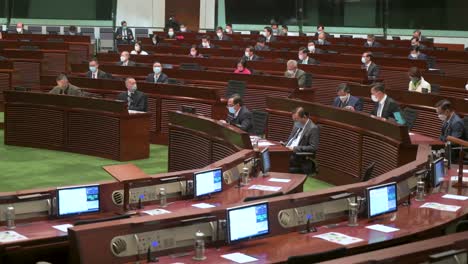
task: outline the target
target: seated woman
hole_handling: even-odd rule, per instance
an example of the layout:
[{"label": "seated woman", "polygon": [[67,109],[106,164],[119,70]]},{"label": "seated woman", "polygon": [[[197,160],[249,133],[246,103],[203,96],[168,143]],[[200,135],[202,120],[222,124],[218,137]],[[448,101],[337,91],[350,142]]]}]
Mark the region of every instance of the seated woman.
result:
[{"label": "seated woman", "polygon": [[175,33],[175,32],[174,28],[170,27],[169,26],[167,33],[167,37],[165,38],[170,39],[176,39],[177,37]]},{"label": "seated woman", "polygon": [[421,74],[420,70],[416,67],[411,67],[408,73],[410,79],[409,86],[408,90],[413,92],[426,93],[431,93],[431,85],[426,81],[424,79]]},{"label": "seated woman", "polygon": [[251,71],[247,68],[246,61],[244,60],[242,60],[237,63],[237,67],[235,71],[234,72],[234,73],[239,74],[245,74],[250,75],[251,73]]},{"label": "seated woman", "polygon": [[203,55],[199,53],[199,51],[196,45],[193,45],[190,50],[189,55],[190,57],[195,58],[199,58],[203,57]]},{"label": "seated woman", "polygon": [[149,54],[145,51],[144,51],[142,46],[140,42],[136,42],[134,45],[134,50],[132,50],[130,54],[133,55],[147,55]]}]

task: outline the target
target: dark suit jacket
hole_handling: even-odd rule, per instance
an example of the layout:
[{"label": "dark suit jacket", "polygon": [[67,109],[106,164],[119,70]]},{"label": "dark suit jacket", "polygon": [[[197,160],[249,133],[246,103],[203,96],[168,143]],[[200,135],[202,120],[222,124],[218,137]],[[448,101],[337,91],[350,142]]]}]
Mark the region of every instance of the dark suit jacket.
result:
[{"label": "dark suit jacket", "polygon": [[372,45],[372,46],[369,45],[367,41],[364,43],[364,47],[382,47],[382,46],[379,42],[375,42],[375,40]]},{"label": "dark suit jacket", "polygon": [[[318,150],[319,142],[319,136],[320,134],[319,127],[312,122],[312,120],[309,120],[309,121],[304,128],[304,131],[302,132],[302,136],[297,146],[295,147],[294,148],[294,152],[309,152],[314,153]],[[289,137],[287,142],[288,142],[293,138],[296,133],[298,129],[298,128],[294,127]]]},{"label": "dark suit jacket", "polygon": [[277,40],[276,36],[272,35],[271,34],[269,41],[265,36],[265,42],[268,43],[272,42],[276,42]]},{"label": "dark suit jacket", "polygon": [[420,60],[428,60],[428,56],[427,55],[423,53],[419,53],[419,55],[415,58],[411,57],[411,55],[408,55],[408,59],[412,59],[415,60],[413,59]]},{"label": "dark suit jacket", "polygon": [[[123,38],[123,32],[124,32],[122,27],[117,28],[117,29],[115,33],[115,38],[119,41],[126,41]],[[126,27],[127,40],[129,41],[133,41],[134,39],[133,33],[131,29],[127,28]],[[119,37],[120,35],[120,39]]]},{"label": "dark suit jacket", "polygon": [[343,108],[347,106],[351,106],[357,111],[362,111],[363,107],[363,102],[361,98],[354,96],[351,95],[348,100],[349,101],[343,102],[341,101],[339,97],[337,97],[334,99],[333,106]]},{"label": "dark suit jacket", "polygon": [[234,115],[230,114],[229,115],[228,119],[230,124],[238,127],[244,131],[249,132],[247,133],[252,133],[253,128],[252,121],[252,115],[250,111],[244,106],[242,106],[238,114],[234,119]]},{"label": "dark suit jacket", "polygon": [[313,65],[317,65],[321,63],[317,60],[311,57],[308,57],[308,61],[307,59],[306,63],[302,63],[304,62],[300,60],[297,60],[297,63],[300,64]]},{"label": "dark suit jacket", "polygon": [[[103,71],[99,70],[98,69],[97,78],[100,79],[111,79],[112,77],[111,75]],[[86,73],[86,77],[88,78],[92,78],[92,73],[93,72],[89,71]]]},{"label": "dark suit jacket", "polygon": [[463,119],[459,117],[456,113],[453,113],[453,116],[447,121],[442,124],[440,139],[440,140],[445,142],[447,138],[447,136],[452,136],[461,139],[465,140],[466,138],[467,132],[465,131]]},{"label": "dark suit jacket", "polygon": [[[215,44],[210,43],[210,47],[208,48],[214,49],[218,47],[214,45]],[[202,44],[200,44],[196,47],[198,47],[198,49],[205,49]]]},{"label": "dark suit jacket", "polygon": [[[131,110],[147,112],[147,102],[148,100],[146,95],[142,92],[137,90],[132,96],[132,101],[131,105],[129,105],[128,109]],[[128,103],[128,92],[126,91],[121,93],[120,93],[117,98],[117,99]]]},{"label": "dark suit jacket", "polygon": [[[136,63],[133,61],[129,60],[127,66],[136,66]],[[123,66],[123,62],[118,62],[117,65],[119,66]]]},{"label": "dark suit jacket", "polygon": [[[167,83],[169,78],[168,77],[166,74],[162,73],[161,73],[156,83]],[[155,83],[154,79],[155,73],[152,73],[148,75],[146,79],[146,82]]]},{"label": "dark suit jacket", "polygon": [[257,45],[253,48],[257,51],[270,51],[270,47],[266,45],[262,46],[264,47]]},{"label": "dark suit jacket", "polygon": [[323,44],[320,44],[318,40],[314,41],[315,45],[331,45],[331,43],[329,41],[325,40]]},{"label": "dark suit jacket", "polygon": [[259,61],[260,59],[260,57],[255,54],[252,56],[252,59],[247,58],[249,57],[244,56],[243,59],[246,61]]},{"label": "dark suit jacket", "polygon": [[9,30],[8,33],[11,34],[31,34],[31,32],[29,30],[23,29],[23,32],[22,33],[18,33],[16,30],[16,29],[12,30]]},{"label": "dark suit jacket", "polygon": [[[387,95],[387,97],[384,104],[381,117],[386,119],[391,118],[396,119],[394,115],[395,112],[401,112],[399,105],[391,98]],[[377,112],[379,104],[380,103],[375,103],[374,109],[372,110],[371,114],[375,116],[377,116]]]},{"label": "dark suit jacket", "polygon": [[7,58],[2,56],[0,56],[0,61],[5,60],[7,60]]},{"label": "dark suit jacket", "polygon": [[379,78],[380,70],[379,66],[377,65],[373,62],[372,61],[367,70],[368,76],[369,81],[370,80],[375,80]]},{"label": "dark suit jacket", "polygon": [[231,39],[231,37],[230,37],[225,34],[223,34],[222,38],[220,38],[217,36],[216,35],[215,40],[230,41]]}]

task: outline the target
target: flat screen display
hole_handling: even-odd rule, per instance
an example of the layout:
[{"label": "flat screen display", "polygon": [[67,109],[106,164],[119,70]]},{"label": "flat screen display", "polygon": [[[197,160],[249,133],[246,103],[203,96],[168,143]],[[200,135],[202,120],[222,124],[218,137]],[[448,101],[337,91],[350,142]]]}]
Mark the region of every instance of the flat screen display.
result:
[{"label": "flat screen display", "polygon": [[397,211],[397,186],[395,182],[381,185],[367,188],[367,194],[368,214],[369,218],[371,218],[380,215]]},{"label": "flat screen display", "polygon": [[227,219],[228,239],[228,243],[234,243],[239,241],[252,239],[269,234],[270,232],[268,209],[268,202],[261,202],[240,207],[232,208],[227,209]]},{"label": "flat screen display", "polygon": [[92,213],[100,211],[100,189],[99,185],[92,185],[90,186],[80,186],[63,188],[57,189],[58,216],[64,216],[80,214]]},{"label": "flat screen display", "polygon": [[439,186],[441,182],[442,182],[445,175],[444,164],[444,158],[440,158],[435,161],[434,162],[432,167],[433,169],[433,174],[432,172],[433,178],[433,187],[435,187]]},{"label": "flat screen display", "polygon": [[199,172],[194,174],[194,179],[195,197],[198,197],[207,195],[220,192],[222,191],[222,180],[223,174],[221,168],[216,168],[216,169]]},{"label": "flat screen display", "polygon": [[270,159],[269,151],[268,148],[266,148],[261,152],[262,166],[262,172],[263,174],[267,174],[270,170],[271,166]]}]

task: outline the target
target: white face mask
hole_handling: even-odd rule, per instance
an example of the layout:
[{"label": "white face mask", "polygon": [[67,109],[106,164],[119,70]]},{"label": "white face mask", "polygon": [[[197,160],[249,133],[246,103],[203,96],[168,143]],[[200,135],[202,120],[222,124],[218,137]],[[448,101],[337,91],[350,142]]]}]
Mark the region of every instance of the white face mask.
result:
[{"label": "white face mask", "polygon": [[250,53],[249,52],[245,52],[245,57],[250,57]]},{"label": "white face mask", "polygon": [[348,96],[346,95],[344,96],[339,96],[340,100],[343,102],[345,102],[347,100]]},{"label": "white face mask", "polygon": [[121,56],[120,59],[121,63],[122,62],[126,61],[126,57],[125,56]]},{"label": "white face mask", "polygon": [[220,32],[218,32],[217,35],[220,39],[221,38],[223,34]]},{"label": "white face mask", "polygon": [[416,54],[411,53],[410,56],[413,58],[417,58],[418,55]]},{"label": "white face mask", "polygon": [[22,32],[22,28],[16,28],[16,30],[18,33]]},{"label": "white face mask", "polygon": [[367,41],[367,43],[370,47],[371,45],[372,47],[373,41]]},{"label": "white face mask", "polygon": [[371,95],[371,98],[373,102],[378,102],[378,100],[377,96],[373,95]]},{"label": "white face mask", "polygon": [[465,89],[468,90],[468,84],[466,84]]},{"label": "white face mask", "polygon": [[366,59],[367,58],[363,57],[362,56],[361,61],[363,64],[366,64]]},{"label": "white face mask", "polygon": [[447,120],[447,116],[443,114],[439,114],[438,117],[441,121],[446,121]]},{"label": "white face mask", "polygon": [[168,34],[168,35],[172,37],[174,34],[174,32],[173,31],[169,31]]},{"label": "white face mask", "polygon": [[209,46],[208,42],[202,42],[202,46],[204,47],[208,47]]},{"label": "white face mask", "polygon": [[229,33],[231,33],[232,30],[228,28],[226,28],[226,32]]},{"label": "white face mask", "polygon": [[186,32],[187,29],[185,27],[181,27],[183,28],[180,28],[181,33],[182,32]]},{"label": "white face mask", "polygon": [[314,52],[315,50],[315,46],[308,46],[309,53],[310,52]]}]

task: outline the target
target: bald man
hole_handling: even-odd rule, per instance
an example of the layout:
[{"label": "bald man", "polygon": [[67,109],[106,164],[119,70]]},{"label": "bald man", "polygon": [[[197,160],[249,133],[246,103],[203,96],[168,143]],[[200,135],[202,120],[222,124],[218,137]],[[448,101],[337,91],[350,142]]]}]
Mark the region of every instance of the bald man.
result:
[{"label": "bald man", "polygon": [[148,101],[147,97],[143,92],[139,91],[138,92],[136,80],[130,77],[125,80],[126,91],[119,94],[117,98],[117,99],[128,103],[128,110],[147,112],[147,101]]},{"label": "bald man", "polygon": [[23,34],[30,34],[30,32],[25,29],[24,28],[24,24],[22,22],[18,22],[16,25],[16,30],[13,32],[10,33]]},{"label": "bald man", "polygon": [[299,88],[303,88],[305,87],[306,79],[306,75],[304,71],[300,69],[298,69],[298,65],[297,61],[293,60],[289,60],[287,63],[287,70],[284,74],[285,77],[290,78],[295,78],[297,79]]},{"label": "bald man", "polygon": [[120,62],[117,63],[117,65],[122,66],[136,66],[136,63],[133,61],[129,60],[130,56],[130,53],[127,51],[123,51],[121,54],[120,58]]}]

